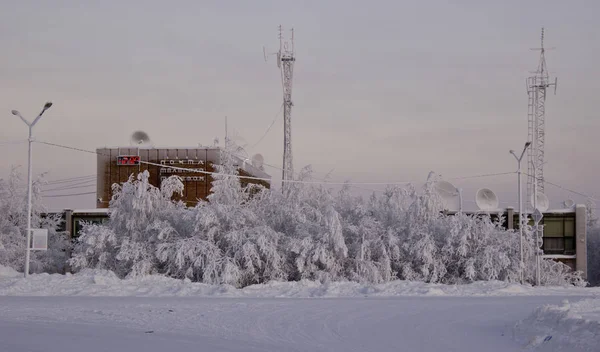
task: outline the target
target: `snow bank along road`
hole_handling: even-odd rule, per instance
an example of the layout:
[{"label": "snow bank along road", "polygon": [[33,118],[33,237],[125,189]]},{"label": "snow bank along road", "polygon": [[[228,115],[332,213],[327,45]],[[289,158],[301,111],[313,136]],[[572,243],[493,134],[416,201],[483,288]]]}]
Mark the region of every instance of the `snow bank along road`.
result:
[{"label": "snow bank along road", "polygon": [[[564,298],[559,296],[469,297],[405,297],[301,298],[230,298],[196,297],[0,297],[0,352],[124,351],[167,352],[182,351],[461,351],[519,351],[530,349],[541,351],[594,351],[588,347],[566,346],[556,337],[544,342],[543,335],[515,337],[515,324],[528,318],[539,307],[545,304],[561,305]],[[582,297],[570,296],[568,301],[577,303]]]}]

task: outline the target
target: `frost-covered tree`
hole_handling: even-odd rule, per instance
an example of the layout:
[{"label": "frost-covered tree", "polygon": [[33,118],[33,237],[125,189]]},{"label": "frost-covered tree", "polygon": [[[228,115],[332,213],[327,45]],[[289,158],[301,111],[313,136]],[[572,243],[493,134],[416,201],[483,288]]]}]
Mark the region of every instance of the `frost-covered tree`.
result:
[{"label": "frost-covered tree", "polygon": [[236,286],[243,286],[275,279],[285,279],[282,263],[281,250],[278,246],[280,235],[264,225],[251,209],[250,203],[253,201],[248,187],[242,188],[239,178],[231,143],[230,140],[226,147],[220,154],[220,165],[216,165],[217,173],[213,175],[212,191],[207,202],[200,201],[194,210],[193,231],[187,236],[181,237],[175,241],[161,244],[158,248],[158,256],[166,266],[168,275],[216,284],[226,283]]},{"label": "frost-covered tree", "polygon": [[[446,216],[442,211],[441,202],[433,188],[436,181],[433,173],[423,187],[389,187],[381,195],[374,194],[367,200],[352,195],[348,185],[335,195],[330,188],[310,184],[311,167],[304,168],[297,179],[282,192],[254,185],[241,186],[232,147],[228,145],[221,153],[217,173],[213,175],[212,195],[191,209],[172,200],[172,194],[182,191],[181,181],[173,177],[158,189],[147,184],[148,175],[143,173],[115,189],[115,197],[111,202],[112,213],[108,224],[85,226],[71,263],[77,268],[93,267],[112,270],[122,277],[155,273],[214,284],[229,284],[239,287],[276,280],[347,280],[376,283],[400,279],[447,283],[464,283],[482,280],[518,281],[521,268],[518,250],[519,234],[502,228],[503,218],[492,221],[488,214]],[[542,283],[547,284],[581,284],[581,277],[559,262],[543,261]],[[535,273],[533,263],[535,242],[529,226],[525,231],[525,265],[523,272],[527,282],[534,283]]]},{"label": "frost-covered tree", "polygon": [[[23,183],[23,178],[18,167],[13,167],[7,181],[0,179],[0,265],[5,265],[20,271],[24,271],[25,259],[27,217],[27,190]],[[47,272],[51,273],[64,272],[64,267],[67,259],[66,252],[68,242],[65,234],[55,231],[61,219],[55,216],[40,217],[45,210],[42,205],[40,188],[44,181],[43,174],[32,182],[32,217],[31,224],[32,228],[44,228],[48,230],[48,251],[32,251],[30,261],[30,272]]]},{"label": "frost-covered tree", "polygon": [[107,225],[88,225],[83,227],[79,240],[75,247],[70,263],[75,270],[88,267],[112,270],[121,277],[131,277],[160,272],[159,261],[156,255],[156,248],[157,244],[178,236],[180,232],[189,231],[191,217],[183,203],[171,201],[172,195],[183,192],[183,184],[178,176],[172,176],[162,182],[160,189],[148,183],[149,171],[142,171],[136,179],[132,176],[122,186],[117,184],[113,185],[113,198],[110,202],[110,220]]}]

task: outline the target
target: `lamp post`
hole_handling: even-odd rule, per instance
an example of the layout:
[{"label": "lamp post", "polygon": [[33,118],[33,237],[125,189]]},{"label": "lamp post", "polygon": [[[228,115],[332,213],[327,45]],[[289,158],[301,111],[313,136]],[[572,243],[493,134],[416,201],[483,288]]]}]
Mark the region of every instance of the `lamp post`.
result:
[{"label": "lamp post", "polygon": [[520,156],[517,156],[514,150],[510,150],[510,153],[516,158],[518,165],[517,175],[518,173],[518,191],[519,213],[519,220],[520,242],[520,281],[523,285],[523,265],[524,267],[523,258],[523,219],[522,192],[521,173],[522,175],[521,166],[521,162],[524,155],[531,142],[526,142],[524,146],[523,150]]},{"label": "lamp post", "polygon": [[40,119],[46,110],[47,110],[52,106],[52,102],[47,102],[44,106],[42,110],[34,120],[30,123],[16,110],[11,111],[12,114],[19,117],[29,128],[28,147],[28,187],[27,196],[28,200],[27,209],[27,218],[26,251],[26,255],[24,277],[27,277],[29,273],[30,251],[31,231],[32,202],[32,156],[33,128]]}]

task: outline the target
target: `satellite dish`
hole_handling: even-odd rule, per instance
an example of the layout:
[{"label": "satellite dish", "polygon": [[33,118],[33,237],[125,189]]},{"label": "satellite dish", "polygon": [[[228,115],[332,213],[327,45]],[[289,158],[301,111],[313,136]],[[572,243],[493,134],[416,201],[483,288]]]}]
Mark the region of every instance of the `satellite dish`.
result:
[{"label": "satellite dish", "polygon": [[263,169],[264,159],[264,157],[260,154],[256,154],[252,156],[251,163],[253,166],[261,170]]},{"label": "satellite dish", "polygon": [[487,211],[497,210],[499,205],[499,200],[496,194],[491,190],[487,188],[482,188],[477,191],[475,199],[476,203],[480,210]]},{"label": "satellite dish", "polygon": [[444,209],[450,211],[457,211],[461,210],[460,194],[458,190],[452,183],[445,181],[439,181],[435,183],[434,188],[439,195],[441,199]]},{"label": "satellite dish", "polygon": [[[537,196],[537,209],[542,212],[548,210],[549,206],[549,201],[548,197],[544,194],[538,191]],[[533,208],[534,201],[533,203],[534,198],[533,194],[531,198],[531,204]]]},{"label": "satellite dish", "polygon": [[146,145],[150,142],[150,138],[148,134],[146,132],[142,131],[136,131],[131,135],[130,139],[130,143],[133,145]]},{"label": "satellite dish", "polygon": [[564,209],[565,208],[569,208],[573,207],[575,203],[574,204],[574,200],[570,199],[568,199],[563,202]]}]

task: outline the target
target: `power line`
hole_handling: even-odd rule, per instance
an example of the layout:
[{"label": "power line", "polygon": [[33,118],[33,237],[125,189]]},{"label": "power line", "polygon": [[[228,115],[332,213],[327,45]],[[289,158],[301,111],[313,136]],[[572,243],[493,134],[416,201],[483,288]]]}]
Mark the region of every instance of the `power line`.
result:
[{"label": "power line", "polygon": [[279,110],[275,116],[273,120],[265,132],[262,136],[255,144],[250,147],[250,149],[254,149],[257,145],[261,143],[263,139],[264,139],[271,129],[277,120],[279,116],[282,111],[284,104],[282,103]]},{"label": "power line", "polygon": [[64,183],[68,183],[90,179],[95,179],[97,175],[85,175],[87,176],[74,177],[72,178],[58,179],[46,182],[47,185],[59,184]]},{"label": "power line", "polygon": [[[575,191],[562,186],[551,182],[545,179],[544,178],[544,182],[558,188],[584,197],[594,201],[596,202],[600,202],[600,200],[596,199],[592,196],[585,194],[581,192]],[[531,177],[533,177],[527,173],[523,172],[523,174],[528,176]]]},{"label": "power line", "polygon": [[[317,184],[340,185],[402,185],[420,183],[420,181],[406,181],[384,182],[338,182],[316,181],[286,180],[283,182],[302,184]],[[205,171],[201,170],[195,170],[184,168],[180,168],[172,166],[144,161],[139,161],[141,163],[166,168],[177,169],[189,172],[196,172],[208,175],[214,175],[247,179],[267,181],[271,182],[271,178],[265,178],[249,176],[244,176]],[[99,155],[105,155],[105,154],[80,148],[72,147],[49,142],[37,141],[39,143],[72,150]],[[451,178],[452,179],[460,179],[479,178],[503,175],[514,174],[514,172],[506,172],[502,173],[483,174]]]},{"label": "power line", "polygon": [[27,140],[17,140],[15,141],[6,141],[0,142],[0,146],[9,145],[11,145],[23,143],[27,142]]},{"label": "power line", "polygon": [[95,184],[96,180],[95,179],[92,179],[83,181],[76,182],[72,182],[68,183],[58,184],[50,185],[55,187],[50,189],[46,189],[46,191],[47,191],[64,188],[66,187],[83,186],[81,185]]},{"label": "power line", "polygon": [[471,176],[459,177],[449,178],[449,180],[460,180],[465,179],[480,178],[496,176],[506,175],[513,174],[517,173],[513,171],[511,172],[494,173],[488,174],[475,175]]},{"label": "power line", "polygon": [[[213,175],[229,177],[234,177],[244,179],[248,179],[264,181],[271,181],[271,178],[256,177],[250,176],[243,176],[231,174],[225,174],[216,172],[212,172],[201,170],[196,170],[185,168],[181,168],[169,165],[155,163],[144,161],[140,161],[140,163],[166,168],[174,169],[183,171],[192,172],[196,172],[208,175]],[[412,182],[390,182],[386,183],[378,182],[331,182],[313,181],[291,180],[284,180],[283,182],[287,183],[306,184],[321,184],[342,185],[351,184],[378,185],[406,184],[410,183]]]},{"label": "power line", "polygon": [[44,192],[59,191],[73,189],[87,188],[96,187],[96,185],[94,184],[87,184],[89,185],[76,186],[64,187],[55,188],[53,189],[43,190],[40,192]]},{"label": "power line", "polygon": [[99,153],[95,151],[86,150],[84,149],[78,148],[62,145],[57,144],[48,142],[40,141],[35,141],[38,143],[63,148],[72,150],[77,151],[94,154],[100,155],[104,155],[100,153]]},{"label": "power line", "polygon": [[71,194],[67,194],[51,195],[42,195],[42,197],[46,198],[63,197],[78,196],[85,195],[96,194],[95,190],[94,192],[88,192]]},{"label": "power line", "polygon": [[[140,161],[140,163],[156,166],[174,169],[190,172],[196,172],[209,175],[215,175],[248,179],[267,181],[271,182],[271,178],[265,178],[248,176],[232,175],[206,171],[198,170],[191,171],[191,169],[174,167],[174,166],[160,164],[144,161]],[[397,182],[326,182],[306,181],[294,180],[287,180],[284,182],[290,183],[313,184],[319,184],[344,185],[348,184],[381,185],[406,184],[413,183],[409,181]],[[104,154],[84,149],[67,146],[49,142],[37,141],[39,143],[81,152],[99,155],[104,155]]]},{"label": "power line", "polygon": [[[310,184],[348,185],[401,185],[415,183],[419,183],[412,181],[388,182],[339,182],[313,181],[286,180],[287,183]],[[271,178],[264,178],[247,176],[233,175],[212,172],[197,170],[194,171],[209,175],[215,175],[267,181],[271,182]],[[450,178],[450,180],[455,180],[490,177],[513,174],[516,172],[512,171],[513,172],[494,173]],[[39,143],[62,148],[98,155],[104,155],[104,154],[93,151],[52,143],[40,141],[36,141]],[[597,202],[600,201],[586,194],[572,190],[554,183],[547,181],[544,182],[567,191],[587,198]],[[172,168],[190,172],[190,169],[176,167],[143,161],[139,162],[155,166]],[[532,176],[524,172],[525,175]],[[91,194],[96,192],[91,192]]]}]

